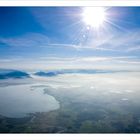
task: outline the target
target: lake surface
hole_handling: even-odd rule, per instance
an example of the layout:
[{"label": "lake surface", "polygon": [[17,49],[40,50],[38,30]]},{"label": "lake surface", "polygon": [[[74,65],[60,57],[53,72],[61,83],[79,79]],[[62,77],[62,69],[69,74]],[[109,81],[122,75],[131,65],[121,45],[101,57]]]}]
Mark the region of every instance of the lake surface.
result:
[{"label": "lake surface", "polygon": [[16,85],[12,86],[0,87],[0,115],[2,115],[8,117],[14,117],[16,118],[21,117],[25,117],[28,113],[45,112],[46,112],[60,108],[59,107],[59,102],[52,96],[45,94],[44,93],[43,88],[30,88],[34,85]]}]

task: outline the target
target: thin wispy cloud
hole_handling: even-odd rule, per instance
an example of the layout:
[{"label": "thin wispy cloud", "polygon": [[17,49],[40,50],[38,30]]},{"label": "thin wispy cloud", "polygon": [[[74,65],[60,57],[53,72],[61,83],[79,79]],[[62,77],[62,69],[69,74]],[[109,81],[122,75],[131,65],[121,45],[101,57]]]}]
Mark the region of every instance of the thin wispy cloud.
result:
[{"label": "thin wispy cloud", "polygon": [[70,69],[80,68],[89,69],[89,68],[96,69],[109,69],[126,70],[127,67],[127,69],[140,70],[140,66],[137,65],[140,64],[140,59],[134,56],[129,56],[113,57],[55,57],[51,56],[53,57],[47,57],[33,58],[29,58],[11,59],[0,59],[0,67],[3,68],[12,68],[16,69],[33,70],[33,69],[36,70],[42,69],[40,70],[47,69]]},{"label": "thin wispy cloud", "polygon": [[49,44],[49,38],[46,36],[42,34],[34,33],[29,33],[22,36],[16,37],[11,38],[13,37],[5,38],[0,38],[0,42],[4,43],[11,47],[38,47],[47,46],[45,45]]},{"label": "thin wispy cloud", "polygon": [[95,38],[92,42],[88,42],[90,43],[84,45],[84,44],[79,45],[75,44],[65,43],[66,44],[59,42],[55,42],[47,36],[42,34],[34,33],[30,33],[22,36],[11,38],[13,37],[7,38],[0,38],[0,42],[5,44],[11,47],[46,47],[46,48],[51,46],[52,48],[57,47],[71,49],[81,50],[86,49],[102,51],[118,51],[127,52],[136,51],[136,52],[140,49],[139,45],[140,41],[139,34],[140,36],[140,31],[132,31],[129,33],[125,34],[116,34],[100,37]]}]

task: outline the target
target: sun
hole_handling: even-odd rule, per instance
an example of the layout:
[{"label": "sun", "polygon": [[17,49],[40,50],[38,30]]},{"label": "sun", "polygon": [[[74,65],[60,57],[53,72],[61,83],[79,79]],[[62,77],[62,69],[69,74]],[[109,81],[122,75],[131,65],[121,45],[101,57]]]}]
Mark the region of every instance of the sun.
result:
[{"label": "sun", "polygon": [[94,28],[98,28],[103,25],[103,24],[106,19],[106,15],[105,8],[101,7],[86,7],[83,9],[82,18],[83,16],[83,21],[88,25]]}]

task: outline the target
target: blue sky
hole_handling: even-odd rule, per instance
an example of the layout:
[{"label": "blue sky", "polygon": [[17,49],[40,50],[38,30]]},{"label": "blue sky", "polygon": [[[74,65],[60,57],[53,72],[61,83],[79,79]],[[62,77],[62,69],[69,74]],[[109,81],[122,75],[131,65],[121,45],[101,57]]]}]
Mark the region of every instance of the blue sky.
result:
[{"label": "blue sky", "polygon": [[107,17],[109,20],[109,22],[105,23],[104,26],[97,30],[88,27],[83,21],[81,16],[83,11],[84,7],[1,7],[0,10],[0,67],[5,68],[11,68],[9,67],[26,69],[31,68],[54,68],[59,66],[63,68],[76,67],[99,67],[105,67],[107,66],[113,68],[126,66],[128,68],[138,68],[140,61],[139,62],[140,56],[140,36],[140,7],[106,7]]}]

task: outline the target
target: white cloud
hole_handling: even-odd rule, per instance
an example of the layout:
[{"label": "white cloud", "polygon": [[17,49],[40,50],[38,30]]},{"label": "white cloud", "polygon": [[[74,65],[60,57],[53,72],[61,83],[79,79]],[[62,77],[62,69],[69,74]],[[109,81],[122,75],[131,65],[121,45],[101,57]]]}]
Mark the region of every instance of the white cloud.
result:
[{"label": "white cloud", "polygon": [[139,58],[130,56],[112,57],[97,57],[99,56],[93,57],[53,57],[49,56],[51,57],[30,58],[23,58],[25,57],[18,59],[0,59],[0,67],[3,68],[24,69],[31,70],[35,70],[54,69],[75,69],[79,68],[86,69],[107,69],[126,70],[133,70],[135,71],[140,70],[140,62]]},{"label": "white cloud", "polygon": [[139,43],[140,45],[140,39],[139,34],[140,36],[140,30],[130,30],[132,31],[127,32],[129,31],[123,33],[121,32],[111,32],[107,34],[104,33],[104,34],[100,36],[101,35],[97,36],[93,35],[90,40],[86,45],[83,45],[79,46],[79,48],[84,49],[89,49],[105,51],[109,51],[124,52],[129,52],[134,51],[132,52],[140,50]]},{"label": "white cloud", "polygon": [[50,43],[48,42],[50,41],[48,37],[42,34],[34,33],[29,33],[24,35],[23,36],[10,38],[0,38],[0,42],[4,43],[12,47],[40,47],[45,46]]},{"label": "white cloud", "polygon": [[42,34],[36,33],[29,33],[25,35],[19,37],[7,38],[0,38],[0,42],[1,42],[13,47],[46,47],[46,48],[50,46],[53,48],[56,47],[71,49],[71,48],[77,50],[87,50],[87,49],[103,51],[110,51],[127,52],[136,51],[136,52],[140,50],[140,45],[139,47],[140,40],[139,36],[140,34],[140,30],[132,30],[134,31],[126,32],[122,33],[122,32],[107,33],[109,34],[102,33],[101,35],[96,35],[94,34],[90,36],[88,42],[84,41],[82,41],[79,45],[75,43],[72,39],[73,44],[67,43],[62,43],[58,41],[57,42],[51,39],[47,36]]},{"label": "white cloud", "polygon": [[113,49],[117,51],[122,51],[124,52],[137,50],[139,48],[138,44],[140,43],[140,37],[139,39],[140,31],[140,30],[133,30],[133,31],[121,33],[118,34],[118,33],[113,36],[110,40],[108,40],[102,44],[106,49],[109,45],[110,50],[111,49]]},{"label": "white cloud", "polygon": [[139,51],[140,51],[140,45],[136,46],[133,46],[135,47],[129,48],[127,50],[128,52]]}]

